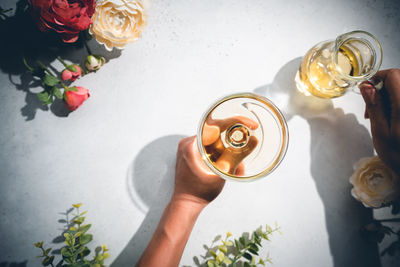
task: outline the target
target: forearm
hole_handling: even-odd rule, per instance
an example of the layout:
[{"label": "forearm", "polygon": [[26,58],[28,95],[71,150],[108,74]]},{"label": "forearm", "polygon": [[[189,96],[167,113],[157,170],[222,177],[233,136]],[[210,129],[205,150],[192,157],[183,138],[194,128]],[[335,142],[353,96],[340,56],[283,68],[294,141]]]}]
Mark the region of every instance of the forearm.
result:
[{"label": "forearm", "polygon": [[161,219],[153,236],[137,265],[138,267],[157,266],[163,266],[167,267],[178,266],[184,249],[197,218],[204,206],[200,204],[173,197],[165,209]]}]

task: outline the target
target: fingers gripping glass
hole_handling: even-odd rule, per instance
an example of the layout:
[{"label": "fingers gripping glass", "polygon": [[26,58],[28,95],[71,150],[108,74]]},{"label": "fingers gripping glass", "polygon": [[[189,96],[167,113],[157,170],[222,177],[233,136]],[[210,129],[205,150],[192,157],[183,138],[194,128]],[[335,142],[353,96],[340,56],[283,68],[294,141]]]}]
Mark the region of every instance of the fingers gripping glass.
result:
[{"label": "fingers gripping glass", "polygon": [[267,175],[275,169],[284,157],[288,146],[288,130],[286,122],[282,114],[279,110],[272,102],[265,98],[251,93],[242,93],[228,96],[216,102],[210,108],[204,115],[200,123],[197,137],[198,148],[203,159],[211,170],[224,179],[231,179],[243,181],[248,180],[253,180]]}]

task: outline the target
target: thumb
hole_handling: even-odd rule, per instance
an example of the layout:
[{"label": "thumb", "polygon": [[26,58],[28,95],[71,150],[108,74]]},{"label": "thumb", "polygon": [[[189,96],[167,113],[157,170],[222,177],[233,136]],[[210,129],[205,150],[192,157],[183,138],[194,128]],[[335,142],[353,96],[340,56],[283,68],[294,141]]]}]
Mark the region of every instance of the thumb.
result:
[{"label": "thumb", "polygon": [[389,126],[388,121],[385,114],[385,109],[382,97],[376,89],[371,84],[365,83],[360,85],[360,90],[366,105],[366,110],[370,119],[371,125],[371,130],[373,137],[384,138],[389,135]]}]

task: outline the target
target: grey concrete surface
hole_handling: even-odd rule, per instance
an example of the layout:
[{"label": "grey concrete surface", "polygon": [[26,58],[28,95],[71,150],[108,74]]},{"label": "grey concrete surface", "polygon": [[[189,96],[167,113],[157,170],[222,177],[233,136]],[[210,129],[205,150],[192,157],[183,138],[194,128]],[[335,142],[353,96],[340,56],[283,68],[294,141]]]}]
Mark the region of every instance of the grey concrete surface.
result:
[{"label": "grey concrete surface", "polygon": [[[382,68],[400,67],[400,1],[361,0],[346,1],[200,0],[152,0],[148,8],[148,24],[139,40],[122,51],[107,53],[92,40],[89,46],[97,53],[106,55],[110,60],[102,69],[74,82],[89,89],[92,97],[76,111],[69,114],[58,104],[46,109],[40,106],[33,93],[40,91],[13,59],[12,51],[1,51],[0,66],[0,266],[39,266],[38,252],[31,244],[40,240],[58,249],[62,244],[53,243],[63,226],[59,221],[72,203],[83,202],[88,213],[87,220],[93,224],[94,245],[106,243],[110,248],[111,257],[107,263],[113,267],[133,266],[148,242],[171,192],[176,145],[181,137],[195,134],[200,117],[207,107],[219,97],[236,92],[251,91],[267,96],[287,95],[291,106],[285,108],[290,131],[290,143],[286,158],[276,171],[267,178],[248,184],[229,182],[220,196],[200,215],[183,255],[181,264],[194,266],[193,257],[204,254],[203,244],[209,244],[216,235],[230,231],[235,235],[255,229],[261,224],[279,222],[284,235],[278,235],[266,246],[276,267],[399,267],[400,258],[378,255],[390,242],[377,246],[361,240],[358,229],[371,218],[385,218],[391,215],[387,209],[373,212],[351,198],[348,178],[352,173],[352,165],[361,157],[374,155],[368,123],[363,117],[364,106],[360,95],[352,93],[331,101],[309,101],[293,92],[293,78],[302,56],[314,44],[354,29],[362,29],[373,33],[382,43],[384,54]],[[82,48],[61,55],[67,59],[82,60],[85,53]],[[15,6],[16,1],[2,0],[0,4],[3,8]],[[59,67],[50,55],[40,55],[47,62]],[[12,42],[7,36],[1,35],[1,42]]]}]

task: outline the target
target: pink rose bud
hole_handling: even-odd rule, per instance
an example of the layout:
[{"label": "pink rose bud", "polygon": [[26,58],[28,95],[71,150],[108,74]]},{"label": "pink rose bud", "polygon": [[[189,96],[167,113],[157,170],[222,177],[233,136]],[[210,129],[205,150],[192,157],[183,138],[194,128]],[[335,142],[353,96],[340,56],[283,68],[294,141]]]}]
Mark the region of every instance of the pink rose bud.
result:
[{"label": "pink rose bud", "polygon": [[75,81],[82,73],[82,72],[81,68],[77,65],[69,65],[67,68],[62,71],[61,77],[63,81]]},{"label": "pink rose bud", "polygon": [[72,79],[72,72],[66,69],[65,68],[62,72],[61,77],[63,81],[68,81]]},{"label": "pink rose bud", "polygon": [[65,102],[68,109],[72,111],[76,110],[78,107],[82,105],[82,104],[90,95],[88,90],[82,87],[77,86],[77,91],[73,91],[69,90],[65,92]]}]

